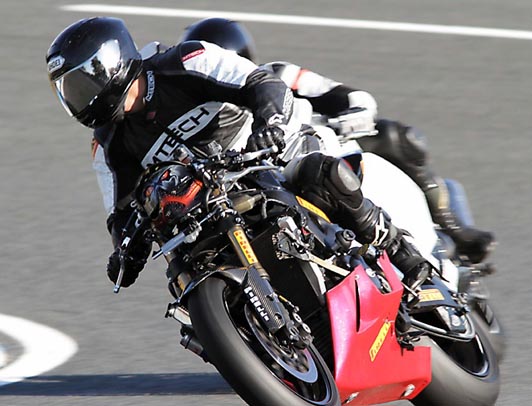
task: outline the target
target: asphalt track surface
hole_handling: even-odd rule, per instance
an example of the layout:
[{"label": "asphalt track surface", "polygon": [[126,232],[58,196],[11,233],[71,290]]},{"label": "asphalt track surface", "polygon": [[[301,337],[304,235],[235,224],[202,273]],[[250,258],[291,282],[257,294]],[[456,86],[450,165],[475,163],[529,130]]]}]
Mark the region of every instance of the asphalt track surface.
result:
[{"label": "asphalt track surface", "polygon": [[[75,339],[80,349],[70,361],[40,376],[0,388],[0,405],[232,405],[243,404],[215,370],[179,346],[177,324],[163,318],[168,298],[160,262],[151,263],[136,285],[115,296],[103,270],[111,247],[105,227],[105,216],[90,162],[90,133],[68,118],[55,99],[47,83],[44,55],[52,39],[63,27],[89,14],[60,11],[60,2],[45,0],[16,1],[3,0],[0,5],[0,100],[0,221],[0,313],[26,318],[56,328]],[[532,360],[531,281],[530,261],[532,146],[530,123],[532,95],[532,41],[400,32],[248,23],[248,27],[255,36],[262,61],[287,59],[372,92],[379,101],[381,117],[400,119],[421,128],[429,138],[434,166],[441,175],[457,178],[466,186],[477,224],[496,233],[500,244],[492,257],[500,272],[491,278],[493,302],[508,331],[508,351],[502,366],[503,385],[498,405],[528,404],[532,398],[531,371]],[[301,0],[287,2],[211,1],[157,1],[139,3],[144,6],[269,13],[527,30],[532,29],[532,3],[526,0],[464,0],[456,3],[431,0],[339,0],[323,6],[322,2]],[[157,39],[171,44],[192,19],[124,16],[138,45]],[[17,354],[16,343],[10,343],[9,352]],[[113,4],[134,4],[117,0]]]}]

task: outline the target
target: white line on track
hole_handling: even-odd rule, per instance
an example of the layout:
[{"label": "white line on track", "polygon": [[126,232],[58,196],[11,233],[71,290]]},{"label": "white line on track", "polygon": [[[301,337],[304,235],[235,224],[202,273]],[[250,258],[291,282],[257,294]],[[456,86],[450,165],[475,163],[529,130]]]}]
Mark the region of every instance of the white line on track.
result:
[{"label": "white line on track", "polygon": [[233,19],[243,21],[314,26],[393,31],[411,32],[437,34],[498,38],[528,40],[532,40],[532,31],[462,26],[453,26],[429,24],[421,24],[401,22],[388,22],[365,20],[330,18],[325,18],[306,16],[249,13],[209,10],[198,10],[163,8],[106,5],[100,4],[81,4],[79,5],[66,5],[59,8],[68,11],[95,13],[136,15],[179,18],[198,18],[217,17]]},{"label": "white line on track", "polygon": [[8,364],[5,368],[0,368],[0,386],[20,381],[28,377],[39,375],[60,365],[65,362],[78,351],[76,342],[64,334],[56,330],[44,325],[35,323],[28,320],[11,316],[0,314],[0,331],[5,334],[11,337],[23,346],[23,354],[13,362]]}]

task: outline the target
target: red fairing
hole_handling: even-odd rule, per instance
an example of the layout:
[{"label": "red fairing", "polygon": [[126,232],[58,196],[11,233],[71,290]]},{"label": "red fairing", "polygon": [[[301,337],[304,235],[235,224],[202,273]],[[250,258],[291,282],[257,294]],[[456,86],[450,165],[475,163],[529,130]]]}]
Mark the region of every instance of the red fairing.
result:
[{"label": "red fairing", "polygon": [[335,377],[342,401],[353,399],[348,405],[362,405],[383,403],[401,399],[411,399],[430,383],[431,375],[430,348],[426,347],[416,347],[411,352],[398,345],[395,329],[395,321],[403,290],[402,285],[386,257],[382,257],[379,262],[391,285],[392,293],[382,294],[373,283],[361,265],[357,268],[337,286],[327,293],[328,305],[331,317],[331,324],[335,363]]}]

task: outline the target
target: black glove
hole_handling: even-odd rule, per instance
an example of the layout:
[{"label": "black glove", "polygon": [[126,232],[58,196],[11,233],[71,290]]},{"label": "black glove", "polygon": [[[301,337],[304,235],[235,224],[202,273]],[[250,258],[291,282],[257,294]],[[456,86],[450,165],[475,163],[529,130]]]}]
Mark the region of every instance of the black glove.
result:
[{"label": "black glove", "polygon": [[274,145],[278,147],[280,151],[285,147],[284,136],[284,130],[277,126],[265,126],[253,132],[248,139],[246,147],[246,151],[252,152],[268,148],[274,146]]},{"label": "black glove", "polygon": [[[121,283],[121,287],[128,287],[133,284],[144,267],[147,261],[147,259],[151,251],[151,244],[143,243],[137,245],[134,256],[126,256],[124,264],[124,274]],[[116,248],[109,258],[107,268],[107,274],[110,280],[114,283],[117,281],[120,270],[120,265],[119,248]]]}]

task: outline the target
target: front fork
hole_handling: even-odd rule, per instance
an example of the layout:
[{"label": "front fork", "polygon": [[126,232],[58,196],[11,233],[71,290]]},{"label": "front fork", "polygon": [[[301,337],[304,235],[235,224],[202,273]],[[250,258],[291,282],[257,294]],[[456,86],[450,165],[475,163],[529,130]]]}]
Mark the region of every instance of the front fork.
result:
[{"label": "front fork", "polygon": [[[226,233],[240,260],[247,270],[247,274],[243,284],[245,294],[262,325],[268,330],[270,334],[275,335],[282,341],[286,339],[297,346],[304,347],[308,346],[312,340],[309,327],[303,321],[298,314],[298,308],[285,299],[278,296],[274,291],[270,283],[268,274],[259,261],[252,247],[242,226],[235,222]],[[289,309],[292,316],[288,313]]]},{"label": "front fork", "polygon": [[[256,315],[261,324],[271,335],[275,335],[281,342],[290,342],[299,347],[306,347],[311,343],[312,339],[309,328],[297,313],[299,309],[286,299],[278,296],[273,289],[270,283],[268,274],[259,261],[248,239],[245,231],[241,224],[241,219],[235,211],[222,206],[222,229],[227,235],[232,246],[244,268],[243,278],[239,278],[250,307]],[[166,317],[172,317],[180,321],[184,328],[188,330],[192,329],[188,314],[181,306],[181,300],[206,279],[212,276],[212,273],[205,273],[198,279],[193,280],[188,272],[179,272],[180,257],[175,255],[173,245],[166,249],[161,248],[161,252],[165,257],[169,265],[167,273],[170,291],[178,299],[168,306]],[[174,237],[181,243],[186,239]],[[172,240],[166,244],[171,244]]]}]

